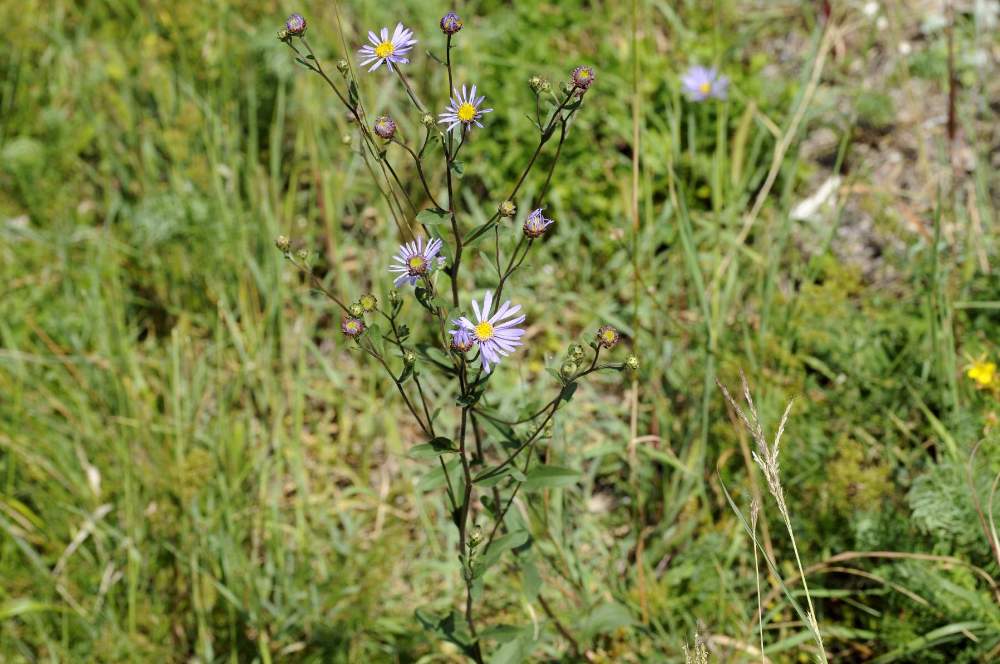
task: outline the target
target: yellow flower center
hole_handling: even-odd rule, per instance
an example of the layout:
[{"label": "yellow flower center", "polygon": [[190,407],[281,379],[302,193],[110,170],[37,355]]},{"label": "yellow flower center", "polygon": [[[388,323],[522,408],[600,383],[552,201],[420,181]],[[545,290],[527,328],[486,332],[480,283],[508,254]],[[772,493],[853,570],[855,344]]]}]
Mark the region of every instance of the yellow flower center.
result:
[{"label": "yellow flower center", "polygon": [[411,274],[420,274],[424,272],[426,268],[426,261],[422,256],[418,255],[412,257],[408,260],[407,265]]},{"label": "yellow flower center", "polygon": [[710,92],[711,88],[711,82],[703,82],[698,86],[698,90],[703,94],[706,95]]},{"label": "yellow flower center", "polygon": [[578,78],[582,80],[586,80],[590,79],[591,75],[590,71],[586,69],[582,69],[578,74]]},{"label": "yellow flower center", "polygon": [[464,102],[459,108],[457,112],[457,116],[462,122],[469,123],[474,119],[476,114],[476,109],[470,102]]},{"label": "yellow flower center", "polygon": [[375,54],[380,58],[385,58],[392,55],[394,51],[394,44],[390,41],[385,41],[376,46],[375,50]]},{"label": "yellow flower center", "polygon": [[987,386],[992,383],[996,375],[997,367],[995,363],[981,361],[973,364],[967,371],[967,376],[981,386]]},{"label": "yellow flower center", "polygon": [[611,343],[615,341],[616,335],[614,331],[608,330],[603,333],[603,340],[608,343]]},{"label": "yellow flower center", "polygon": [[494,330],[493,325],[487,321],[483,321],[476,325],[474,329],[474,334],[480,342],[486,341],[492,338]]}]

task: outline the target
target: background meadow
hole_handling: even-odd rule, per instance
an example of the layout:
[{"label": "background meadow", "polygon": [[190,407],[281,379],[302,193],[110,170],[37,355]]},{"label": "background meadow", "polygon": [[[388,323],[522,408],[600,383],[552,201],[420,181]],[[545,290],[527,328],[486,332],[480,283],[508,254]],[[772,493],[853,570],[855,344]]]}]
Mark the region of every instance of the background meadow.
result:
[{"label": "background meadow", "polygon": [[[491,661],[671,662],[699,635],[714,661],[760,661],[754,547],[725,492],[746,516],[755,497],[762,506],[759,537],[791,594],[803,599],[790,544],[749,451],[753,447],[714,382],[736,389],[745,370],[769,433],[795,398],[782,446],[783,486],[831,661],[987,662],[1000,658],[1000,552],[993,501],[1000,464],[1000,381],[988,364],[1000,362],[998,13],[985,1],[801,2],[739,0],[515,3],[485,0],[454,7],[466,21],[455,52],[461,77],[475,78],[494,111],[463,152],[466,230],[488,218],[533,147],[531,75],[562,81],[577,64],[592,64],[598,75],[566,143],[545,207],[557,223],[508,288],[527,307],[529,344],[497,370],[504,405],[512,409],[535,386],[549,393],[564,349],[606,322],[619,326],[642,365],[636,380],[614,373],[582,386],[539,453],[581,473],[569,486],[530,493],[515,506],[532,532],[535,561],[528,572],[501,559],[479,614],[509,627],[489,636]],[[416,609],[445,614],[462,594],[443,494],[406,451],[423,440],[388,382],[342,340],[337,312],[306,285],[272,244],[279,233],[311,252],[324,280],[353,298],[370,289],[384,299],[399,235],[345,135],[354,131],[324,85],[295,63],[274,34],[292,10],[308,17],[310,42],[330,64],[340,57],[334,3],[261,0],[28,0],[0,3],[0,354],[0,658],[4,662],[451,662],[461,656],[413,617]],[[441,49],[437,20],[451,6],[420,0],[393,3],[341,2],[340,12],[353,47],[369,29],[404,21],[421,40],[407,73],[430,106],[443,107],[447,85],[423,48]],[[766,656],[772,662],[810,661],[816,649],[774,574],[761,574]],[[731,79],[729,100],[693,105],[680,94],[680,76],[695,63],[715,64]],[[369,108],[389,111],[411,135],[418,121],[396,81],[380,73],[360,77]],[[577,658],[549,614],[573,635],[583,652]],[[542,182],[537,172],[525,185],[523,208]],[[473,270],[491,261],[472,252]]]}]

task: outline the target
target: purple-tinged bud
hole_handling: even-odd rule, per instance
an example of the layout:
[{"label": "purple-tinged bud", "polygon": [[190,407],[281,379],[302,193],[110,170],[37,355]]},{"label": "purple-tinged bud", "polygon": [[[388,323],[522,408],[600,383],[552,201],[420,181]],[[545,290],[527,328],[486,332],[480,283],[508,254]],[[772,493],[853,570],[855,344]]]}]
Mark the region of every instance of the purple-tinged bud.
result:
[{"label": "purple-tinged bud", "polygon": [[463,22],[459,16],[454,12],[449,12],[441,18],[440,23],[441,30],[447,35],[452,35],[461,30],[463,26]]},{"label": "purple-tinged bud", "polygon": [[365,330],[365,323],[359,318],[351,316],[347,316],[343,318],[341,326],[342,332],[347,336],[351,338],[356,338],[362,334]]},{"label": "purple-tinged bud", "polygon": [[474,342],[474,338],[471,332],[463,328],[452,331],[452,335],[451,348],[460,353],[465,353],[472,349]]},{"label": "purple-tinged bud", "polygon": [[523,226],[523,231],[526,236],[531,239],[536,239],[542,237],[550,225],[555,222],[551,219],[544,218],[542,207],[533,211],[527,218]]},{"label": "purple-tinged bud", "polygon": [[396,123],[387,115],[376,118],[373,127],[376,134],[380,137],[386,140],[392,139],[396,131]]},{"label": "purple-tinged bud", "polygon": [[298,36],[303,35],[306,30],[307,24],[306,19],[301,14],[293,13],[286,19],[285,27],[289,35]]},{"label": "purple-tinged bud", "polygon": [[574,87],[584,91],[588,89],[594,81],[596,77],[594,70],[592,67],[580,65],[572,73],[572,80]]}]

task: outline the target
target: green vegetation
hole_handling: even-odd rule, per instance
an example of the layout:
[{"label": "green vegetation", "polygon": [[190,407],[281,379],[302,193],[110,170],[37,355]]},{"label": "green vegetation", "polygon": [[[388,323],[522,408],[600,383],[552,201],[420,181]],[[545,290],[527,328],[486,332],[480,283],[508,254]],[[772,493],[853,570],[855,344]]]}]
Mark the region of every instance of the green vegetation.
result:
[{"label": "green vegetation", "polygon": [[[686,642],[716,661],[759,661],[758,577],[767,657],[774,662],[814,661],[820,651],[802,612],[808,605],[788,530],[792,531],[829,661],[972,663],[1000,659],[1000,542],[996,538],[1000,427],[1000,314],[995,21],[988,8],[936,17],[925,3],[835,3],[831,22],[817,13],[823,4],[750,0],[520,3],[467,3],[457,54],[496,110],[462,153],[467,231],[488,218],[533,147],[531,75],[562,81],[577,64],[594,64],[598,77],[567,141],[546,204],[556,224],[506,292],[527,304],[530,344],[498,369],[499,407],[516,413],[531,385],[550,393],[565,350],[607,322],[620,328],[641,360],[638,380],[612,373],[582,386],[537,453],[581,474],[561,487],[525,491],[513,511],[532,534],[491,568],[480,613],[496,628],[482,635],[487,661],[684,662]],[[308,16],[311,43],[328,63],[340,58],[334,2],[284,6],[274,0],[50,0],[0,4],[6,42],[0,56],[0,654],[3,662],[464,662],[458,650],[423,624],[458,607],[464,594],[446,498],[409,449],[425,441],[389,382],[343,341],[338,313],[273,248],[279,233],[312,252],[318,275],[353,299],[370,290],[384,300],[399,232],[344,135],[354,130],[321,82],[296,65],[274,34],[291,10]],[[717,379],[738,397],[741,369],[748,377],[768,442],[793,398],[779,457],[789,530],[750,454],[757,446],[715,385]],[[410,0],[404,3],[341,3],[340,12],[353,45],[371,28],[404,21],[422,40],[413,58],[425,65],[446,5]],[[689,63],[715,64],[731,79],[729,100],[693,104],[682,96],[678,81]],[[413,135],[419,121],[393,78],[363,76],[363,93]],[[420,65],[411,80],[433,108],[445,106],[444,72]],[[949,77],[954,72],[954,133],[949,137]],[[538,174],[524,184],[524,203],[543,185]],[[472,252],[466,260],[488,266],[493,257]],[[753,530],[751,500],[762,509]]]}]

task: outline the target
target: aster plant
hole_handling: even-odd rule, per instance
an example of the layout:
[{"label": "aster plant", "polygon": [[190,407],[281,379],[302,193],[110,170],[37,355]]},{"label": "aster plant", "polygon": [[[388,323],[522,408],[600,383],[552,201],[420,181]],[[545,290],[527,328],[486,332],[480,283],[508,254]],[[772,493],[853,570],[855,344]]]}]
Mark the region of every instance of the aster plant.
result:
[{"label": "aster plant", "polygon": [[[455,530],[458,567],[465,590],[448,616],[418,608],[417,619],[440,637],[455,643],[471,660],[481,663],[504,646],[503,630],[484,631],[484,625],[499,618],[485,596],[495,577],[486,574],[501,561],[534,567],[543,561],[531,552],[529,526],[511,507],[518,496],[540,488],[565,486],[568,471],[545,465],[537,449],[550,432],[553,419],[572,400],[579,381],[599,371],[634,372],[640,366],[634,355],[617,362],[600,361],[621,341],[619,330],[595,321],[587,352],[582,344],[571,344],[562,360],[551,361],[552,394],[524,394],[520,413],[505,413],[489,388],[496,375],[508,370],[526,374],[524,360],[531,348],[532,318],[540,313],[530,300],[511,301],[503,294],[537,242],[544,242],[556,222],[544,215],[542,207],[573,120],[597,80],[593,67],[566,65],[566,80],[559,87],[536,75],[528,80],[537,143],[513,184],[493,198],[465,209],[459,204],[479,197],[461,195],[461,151],[477,137],[488,136],[486,93],[476,84],[455,84],[452,45],[465,24],[454,11],[437,20],[443,51],[426,63],[441,70],[442,89],[425,92],[443,111],[434,116],[403,73],[418,41],[413,30],[400,24],[367,32],[367,40],[330,72],[306,39],[306,18],[293,13],[279,34],[300,65],[320,78],[344,107],[358,135],[356,150],[373,178],[398,231],[400,248],[384,272],[370,272],[375,288],[388,291],[382,299],[367,291],[348,298],[351,287],[332,287],[312,271],[307,250],[292,251],[293,240],[281,235],[275,245],[340,311],[343,344],[366,355],[386,375],[423,438],[411,447],[410,456],[433,464],[427,484],[442,486],[451,519],[441,527]],[[381,66],[394,74],[412,107],[412,117],[367,106],[359,77],[382,77]],[[571,630],[538,594],[539,604],[575,662],[584,652]],[[473,276],[462,273],[470,246],[491,243]],[[540,161],[549,163],[530,200],[520,194]],[[499,108],[496,113],[519,118],[510,108]],[[519,208],[531,211],[516,223]],[[350,43],[342,31],[335,43]]]}]

